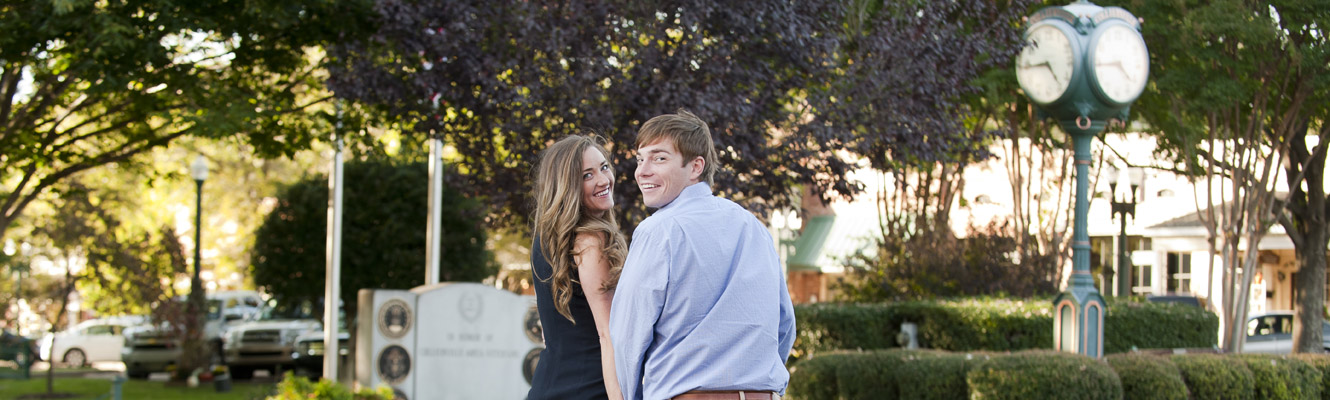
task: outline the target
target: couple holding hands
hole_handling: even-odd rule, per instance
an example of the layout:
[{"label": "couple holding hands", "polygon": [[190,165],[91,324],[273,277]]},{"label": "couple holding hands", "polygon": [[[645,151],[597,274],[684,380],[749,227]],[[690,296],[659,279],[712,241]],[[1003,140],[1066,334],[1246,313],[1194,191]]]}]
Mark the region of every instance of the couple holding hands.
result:
[{"label": "couple holding hands", "polygon": [[538,310],[547,344],[536,369],[528,399],[681,399],[685,400],[778,399],[790,380],[785,364],[796,334],[793,309],[773,240],[764,224],[737,203],[712,195],[711,182],[718,167],[716,151],[706,122],[682,109],[676,114],[660,115],[643,123],[636,138],[636,181],[646,205],[655,211],[635,229],[630,247],[613,215],[614,170],[598,136],[568,136],[542,151],[535,175],[532,262]]}]

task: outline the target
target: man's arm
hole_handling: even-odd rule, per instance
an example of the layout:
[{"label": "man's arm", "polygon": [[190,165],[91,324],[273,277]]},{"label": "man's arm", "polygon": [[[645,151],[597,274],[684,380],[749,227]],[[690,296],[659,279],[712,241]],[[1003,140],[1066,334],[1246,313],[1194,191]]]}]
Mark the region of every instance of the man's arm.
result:
[{"label": "man's arm", "polygon": [[788,357],[792,348],[793,343],[797,334],[794,311],[786,282],[785,277],[781,275],[780,284],[780,319],[778,336],[778,340],[780,355],[783,362],[788,362]]},{"label": "man's arm", "polygon": [[646,351],[651,344],[654,334],[654,328],[663,308],[669,273],[670,256],[668,238],[663,235],[653,235],[651,231],[639,228],[636,232],[611,305],[610,321],[610,331],[617,375],[624,399],[633,400],[642,398],[642,382]]}]

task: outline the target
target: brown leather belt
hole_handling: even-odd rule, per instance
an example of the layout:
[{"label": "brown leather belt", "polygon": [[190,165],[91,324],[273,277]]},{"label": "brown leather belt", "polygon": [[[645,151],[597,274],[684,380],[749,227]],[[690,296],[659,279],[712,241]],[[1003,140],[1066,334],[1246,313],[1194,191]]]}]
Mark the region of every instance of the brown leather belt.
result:
[{"label": "brown leather belt", "polygon": [[773,392],[769,391],[690,391],[683,394],[673,397],[673,400],[779,400],[780,396]]}]

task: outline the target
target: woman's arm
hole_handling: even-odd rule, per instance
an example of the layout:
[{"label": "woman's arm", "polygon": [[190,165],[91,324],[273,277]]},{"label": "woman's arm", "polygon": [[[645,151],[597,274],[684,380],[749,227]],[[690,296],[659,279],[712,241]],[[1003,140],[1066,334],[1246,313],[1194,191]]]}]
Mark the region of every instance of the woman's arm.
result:
[{"label": "woman's arm", "polygon": [[599,233],[578,233],[574,245],[574,260],[577,265],[579,280],[589,303],[600,341],[603,378],[609,399],[614,400],[623,399],[615,372],[613,348],[610,338],[608,323],[614,291],[602,291],[603,283],[609,274],[610,266],[602,251],[605,237]]}]

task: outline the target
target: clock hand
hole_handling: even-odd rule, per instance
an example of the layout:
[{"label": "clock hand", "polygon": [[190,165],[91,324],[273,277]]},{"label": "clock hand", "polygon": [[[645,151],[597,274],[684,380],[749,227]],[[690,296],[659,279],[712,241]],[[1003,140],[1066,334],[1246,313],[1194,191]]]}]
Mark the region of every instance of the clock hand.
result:
[{"label": "clock hand", "polygon": [[1111,66],[1116,66],[1123,74],[1128,80],[1135,80],[1134,74],[1126,69],[1121,60],[1115,60],[1111,62],[1101,63],[1096,63],[1096,66],[1104,66],[1102,67]]}]

